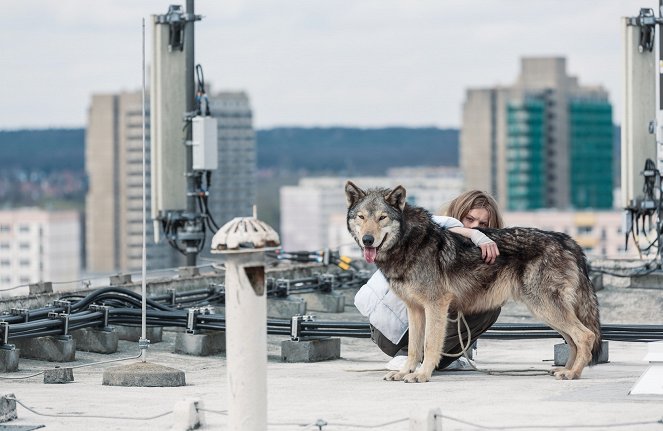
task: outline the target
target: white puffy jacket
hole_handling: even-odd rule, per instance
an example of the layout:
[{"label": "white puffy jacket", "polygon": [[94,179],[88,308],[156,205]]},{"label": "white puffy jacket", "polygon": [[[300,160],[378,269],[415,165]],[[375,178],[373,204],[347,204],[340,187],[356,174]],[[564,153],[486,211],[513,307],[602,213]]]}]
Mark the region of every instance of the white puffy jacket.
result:
[{"label": "white puffy jacket", "polygon": [[[370,323],[393,343],[397,345],[409,327],[406,307],[399,297],[389,289],[389,282],[378,269],[366,284],[362,286],[355,296],[355,305],[362,315],[368,317]],[[462,223],[455,218],[443,216],[433,216],[433,220],[445,229],[456,227],[463,227]]]}]

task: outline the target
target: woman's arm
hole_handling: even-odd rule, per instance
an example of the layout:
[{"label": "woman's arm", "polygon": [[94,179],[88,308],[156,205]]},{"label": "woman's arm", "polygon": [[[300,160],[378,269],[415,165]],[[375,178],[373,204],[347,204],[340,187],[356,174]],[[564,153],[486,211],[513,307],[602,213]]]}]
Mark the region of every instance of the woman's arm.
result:
[{"label": "woman's arm", "polygon": [[499,255],[499,251],[496,243],[489,238],[479,230],[462,227],[450,227],[448,230],[454,233],[459,234],[468,238],[477,246],[481,249],[482,257],[487,264],[492,264]]}]

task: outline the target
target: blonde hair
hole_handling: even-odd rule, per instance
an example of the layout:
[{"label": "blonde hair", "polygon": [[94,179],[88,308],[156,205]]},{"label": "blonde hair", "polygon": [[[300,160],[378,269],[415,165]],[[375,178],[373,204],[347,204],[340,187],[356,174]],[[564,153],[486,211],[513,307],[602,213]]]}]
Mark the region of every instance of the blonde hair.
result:
[{"label": "blonde hair", "polygon": [[450,202],[446,211],[441,211],[448,216],[453,217],[461,221],[465,218],[470,211],[474,209],[485,209],[489,213],[488,228],[504,228],[504,223],[498,205],[494,198],[488,193],[477,190],[471,190],[461,194]]}]

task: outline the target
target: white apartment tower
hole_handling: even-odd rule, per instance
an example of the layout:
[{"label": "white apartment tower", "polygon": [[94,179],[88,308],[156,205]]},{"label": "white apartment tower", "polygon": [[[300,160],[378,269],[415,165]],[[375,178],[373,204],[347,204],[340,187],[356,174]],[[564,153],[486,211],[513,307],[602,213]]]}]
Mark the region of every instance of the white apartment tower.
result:
[{"label": "white apartment tower", "polygon": [[[70,282],[79,279],[81,258],[80,223],[80,214],[76,211],[50,211],[34,208],[18,209],[0,211],[0,290],[40,282]],[[9,295],[25,294],[29,288],[23,288],[7,291]]]}]

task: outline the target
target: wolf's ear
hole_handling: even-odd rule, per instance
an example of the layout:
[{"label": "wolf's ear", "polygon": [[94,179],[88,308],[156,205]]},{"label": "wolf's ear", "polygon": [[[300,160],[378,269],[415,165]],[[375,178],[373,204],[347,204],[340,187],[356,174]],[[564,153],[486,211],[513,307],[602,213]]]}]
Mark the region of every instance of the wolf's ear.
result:
[{"label": "wolf's ear", "polygon": [[395,188],[389,192],[385,198],[386,202],[390,205],[398,208],[403,211],[406,201],[406,192],[405,188],[400,185]]},{"label": "wolf's ear", "polygon": [[366,195],[365,191],[356,186],[353,182],[347,180],[345,187],[346,199],[348,208],[352,207],[357,201]]}]

